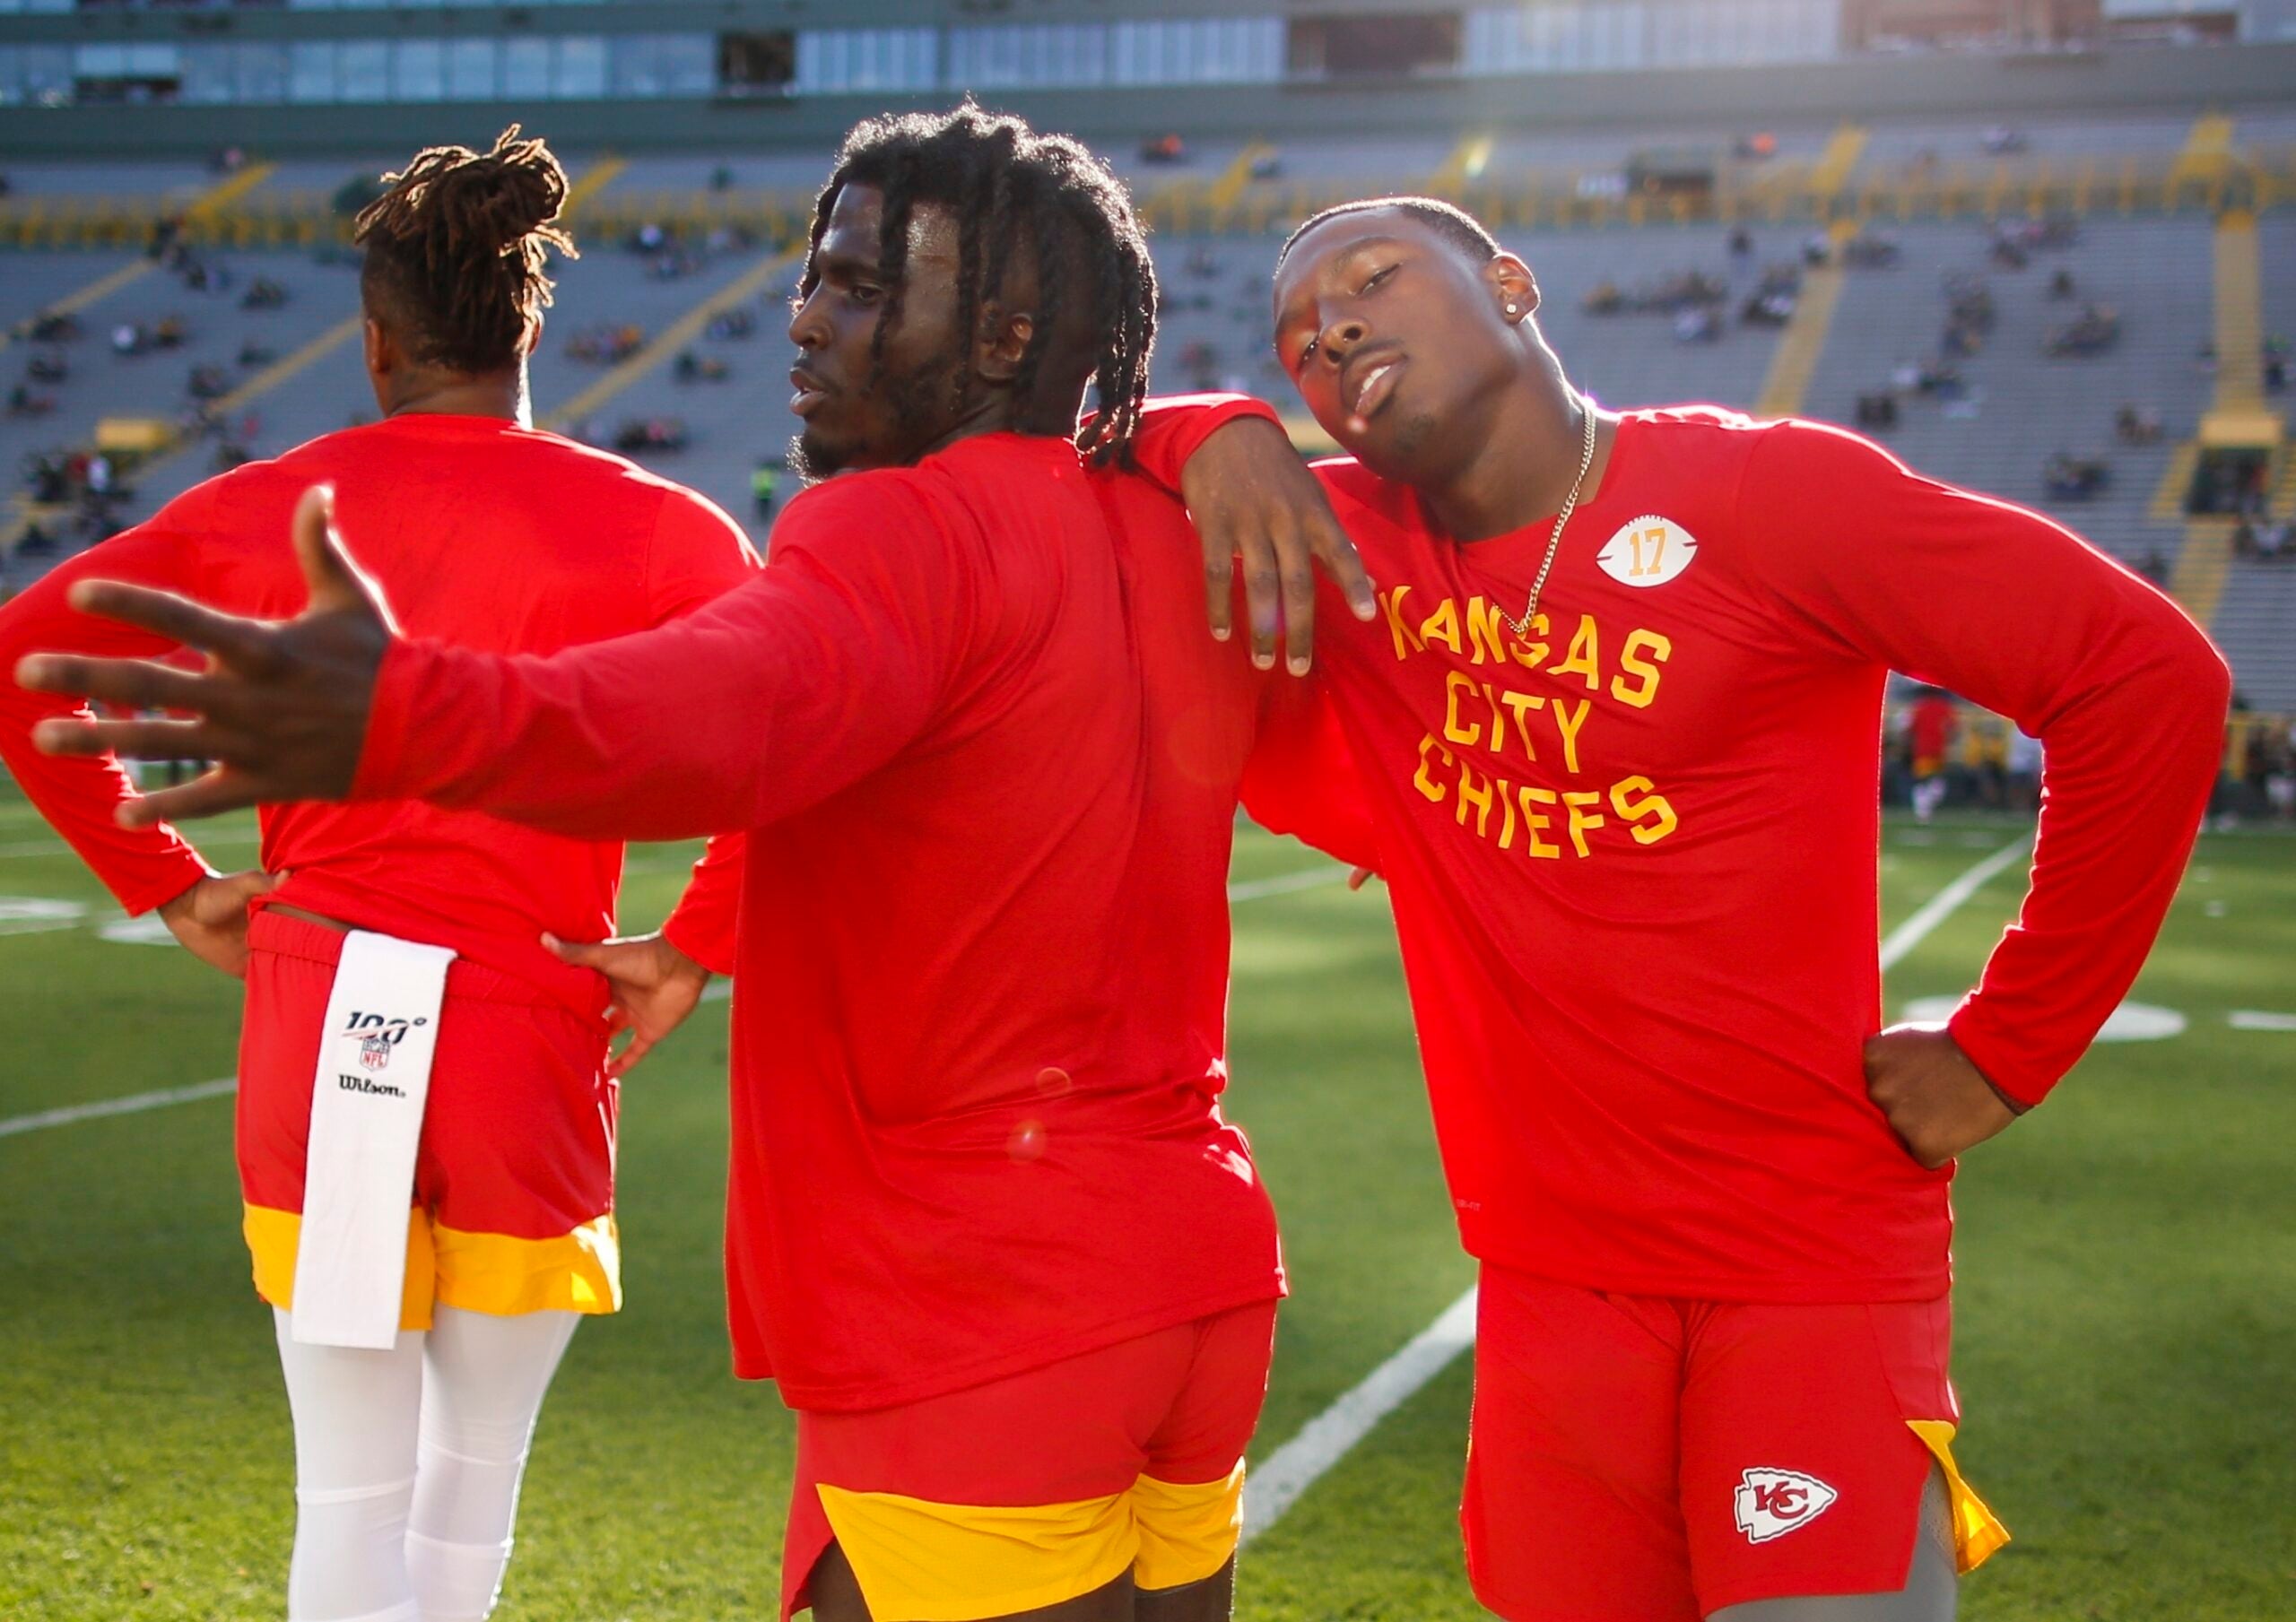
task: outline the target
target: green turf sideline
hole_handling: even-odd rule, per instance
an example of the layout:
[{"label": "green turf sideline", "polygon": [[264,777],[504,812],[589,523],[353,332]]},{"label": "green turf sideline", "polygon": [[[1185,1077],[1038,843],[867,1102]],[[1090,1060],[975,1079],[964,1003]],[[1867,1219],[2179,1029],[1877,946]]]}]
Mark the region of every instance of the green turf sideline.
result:
[{"label": "green turf sideline", "polygon": [[[1476,1290],[1471,1286],[1424,1330],[1316,1417],[1250,1472],[1244,1493],[1242,1540],[1247,1543],[1275,1524],[1300,1497],[1395,1409],[1413,1396],[1474,1343]],[[1888,971],[2031,845],[2031,835],[1993,851],[1950,882],[1881,943],[1880,967]]]},{"label": "green turf sideline", "polygon": [[[0,1138],[233,1094],[238,1087],[236,1077],[224,1077],[175,1089],[161,1089],[0,1120]],[[1346,878],[1350,870],[1327,864],[1259,880],[1231,884],[1228,894],[1232,904],[1337,882]],[[703,1002],[719,1002],[731,996],[731,979],[714,980],[702,994]]]}]

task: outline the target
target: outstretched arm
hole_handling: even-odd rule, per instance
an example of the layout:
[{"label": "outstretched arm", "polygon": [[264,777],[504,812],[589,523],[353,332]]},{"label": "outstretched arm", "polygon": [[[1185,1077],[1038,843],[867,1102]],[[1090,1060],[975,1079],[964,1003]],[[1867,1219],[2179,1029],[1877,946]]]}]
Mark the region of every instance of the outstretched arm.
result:
[{"label": "outstretched arm", "polygon": [[[40,723],[57,718],[94,719],[93,712],[74,699],[29,690],[0,679],[0,758],[36,808],[130,915],[140,915],[173,900],[208,877],[211,870],[189,843],[166,825],[122,828],[118,810],[138,799],[137,790],[117,758],[54,759],[33,748],[32,734]],[[183,586],[198,537],[163,527],[156,521],[123,533],[58,566],[0,609],[0,673],[35,650],[61,649],[99,657],[157,658],[172,651],[172,643],[147,631],[77,612],[66,599],[77,582],[104,573],[170,590]]]},{"label": "outstretched arm", "polygon": [[325,492],[314,492],[297,512],[295,542],[311,593],[304,615],[278,626],[220,615],[180,598],[105,583],[83,583],[76,603],[209,652],[215,668],[200,676],[123,662],[42,655],[22,665],[25,685],[187,711],[187,723],[48,723],[39,739],[51,752],[216,759],[215,772],[126,808],[134,820],[207,813],[258,801],[413,799],[475,810],[577,837],[664,839],[759,826],[828,795],[882,764],[928,723],[969,625],[971,577],[935,515],[898,482],[860,480],[826,488],[790,508],[771,568],[692,616],[653,630],[541,658],[500,656],[397,638],[382,600],[332,533]]},{"label": "outstretched arm", "polygon": [[1881,662],[2001,712],[2046,745],[2046,792],[2025,904],[1944,1033],[1900,1028],[1868,1046],[1869,1085],[1916,1154],[1935,1164],[2006,1125],[2013,1112],[2040,1100],[2078,1059],[2140,970],[2179,884],[2221,759],[2230,672],[2205,637],[2170,600],[2045,516],[1918,477],[1877,447],[1840,430],[1795,422],[1767,430],[1740,488],[1741,523],[1760,538],[1759,560],[1787,624],[1817,653]]}]

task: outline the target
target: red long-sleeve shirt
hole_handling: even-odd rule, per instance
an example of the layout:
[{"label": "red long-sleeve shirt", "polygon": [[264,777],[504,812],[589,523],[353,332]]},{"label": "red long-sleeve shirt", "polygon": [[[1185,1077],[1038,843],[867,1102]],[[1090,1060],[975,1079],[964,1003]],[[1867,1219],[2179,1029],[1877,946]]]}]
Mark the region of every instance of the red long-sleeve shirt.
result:
[{"label": "red long-sleeve shirt", "polygon": [[[355,795],[422,797],[590,838],[749,830],[737,946],[724,938],[725,915],[680,909],[669,935],[705,964],[736,964],[727,1262],[736,1372],[777,1378],[794,1406],[853,1409],[919,1400],[1281,1292],[1274,1216],[1241,1135],[1221,1117],[1228,936],[1224,888],[1235,809],[1255,750],[1268,750],[1275,806],[1320,758],[1298,699],[1201,633],[1201,572],[1178,506],[1137,478],[1089,476],[1065,441],[997,434],[968,438],[916,467],[839,476],[790,504],[759,578],[674,627],[540,661],[404,642],[385,661]],[[1337,794],[1272,812],[1346,854],[1368,854],[1343,768]]]},{"label": "red long-sleeve shirt", "polygon": [[[2229,672],[2204,635],[2165,596],[2041,516],[1918,477],[1870,443],[1832,428],[1692,409],[1626,413],[1601,483],[1572,516],[1527,638],[1500,621],[1523,611],[1553,522],[1464,545],[1433,533],[1414,494],[1344,460],[1318,469],[1379,592],[1380,617],[1366,626],[1326,601],[1318,624],[1319,664],[1364,775],[1399,931],[1442,1150],[1465,1243],[1479,1257],[1593,1288],[1711,1299],[1921,1299],[1948,1288],[1949,1176],[1912,1161],[1866,1092],[1860,1045],[1882,1023],[1875,872],[1883,684],[1892,667],[1961,692],[2044,740],[2048,776],[2028,899],[1950,1026],[1969,1057],[2006,1093],[2036,1101],[2073,1065],[2138,972],[2179,880],[2219,759]],[[1173,482],[1181,464],[1160,420],[1143,438],[1144,469]],[[1165,414],[1200,440],[1211,418],[1265,409],[1234,402],[1209,413],[1177,401]]]},{"label": "red long-sleeve shirt", "polygon": [[[0,673],[36,650],[135,657],[167,653],[164,639],[69,609],[65,592],[80,577],[115,578],[175,591],[241,615],[284,619],[300,611],[305,592],[291,544],[292,511],[308,487],[332,482],[339,516],[409,631],[487,650],[544,653],[667,622],[754,575],[760,565],[739,526],[706,499],[617,457],[497,418],[406,413],[313,440],[274,460],[252,463],[193,488],[146,521],[62,565],[0,610]],[[563,837],[474,814],[402,802],[356,806],[293,805],[261,808],[261,865],[289,875],[269,898],[361,927],[436,944],[537,984],[587,1014],[604,1006],[599,976],[562,964],[539,944],[544,930],[579,941],[611,934],[623,854],[620,843]],[[0,754],[28,795],[131,914],[170,900],[209,871],[191,845],[172,828],[121,829],[113,813],[135,791],[117,762],[41,756],[29,743],[34,722],[76,707],[0,678]],[[729,906],[737,884],[738,841],[712,853],[697,880],[696,906]]]}]

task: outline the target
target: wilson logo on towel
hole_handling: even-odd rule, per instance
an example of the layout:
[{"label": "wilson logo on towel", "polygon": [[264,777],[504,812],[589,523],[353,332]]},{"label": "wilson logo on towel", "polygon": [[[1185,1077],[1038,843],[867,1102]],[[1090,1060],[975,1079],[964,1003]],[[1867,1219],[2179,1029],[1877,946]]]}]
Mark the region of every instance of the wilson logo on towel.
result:
[{"label": "wilson logo on towel", "polygon": [[404,1097],[406,1093],[401,1088],[361,1076],[338,1074],[338,1086],[341,1090],[366,1095],[396,1097]]}]

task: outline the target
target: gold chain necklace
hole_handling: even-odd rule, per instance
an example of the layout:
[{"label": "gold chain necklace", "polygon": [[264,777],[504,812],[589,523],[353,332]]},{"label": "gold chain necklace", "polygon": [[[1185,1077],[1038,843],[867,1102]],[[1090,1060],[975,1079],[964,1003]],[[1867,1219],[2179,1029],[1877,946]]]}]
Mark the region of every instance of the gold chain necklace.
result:
[{"label": "gold chain necklace", "polygon": [[1590,472],[1596,448],[1597,423],[1591,400],[1578,395],[1578,402],[1584,424],[1582,454],[1577,477],[1555,521],[1548,547],[1533,584],[1526,609],[1520,619],[1509,618],[1508,623],[1518,638],[1529,638],[1529,624],[1535,617],[1542,591],[1555,560],[1564,529],[1579,499],[1580,489]]}]

